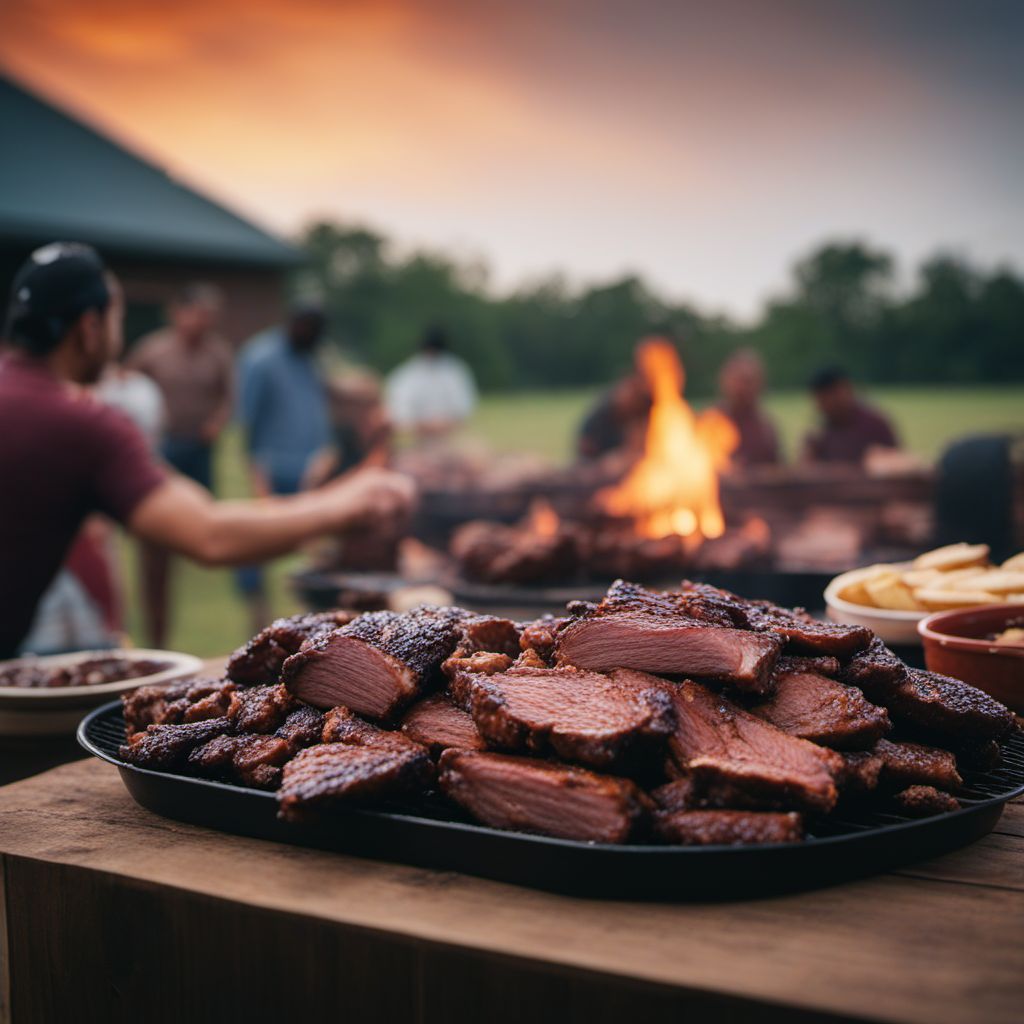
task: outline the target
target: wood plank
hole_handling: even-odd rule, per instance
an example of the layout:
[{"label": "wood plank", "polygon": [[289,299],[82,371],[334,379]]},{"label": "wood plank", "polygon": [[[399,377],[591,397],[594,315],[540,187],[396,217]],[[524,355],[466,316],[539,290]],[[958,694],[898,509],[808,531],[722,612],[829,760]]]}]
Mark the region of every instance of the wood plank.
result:
[{"label": "wood plank", "polygon": [[11,974],[10,967],[10,945],[8,937],[8,927],[6,869],[7,858],[0,856],[0,1024],[11,1024],[10,989]]},{"label": "wood plank", "polygon": [[943,858],[929,867],[930,877],[883,876],[816,892],[737,904],[654,904],[572,899],[477,879],[228,836],[156,817],[134,806],[112,767],[83,761],[0,790],[0,850],[23,857],[87,868],[134,881],[411,940],[574,970],[600,973],[720,997],[827,1013],[915,1022],[961,1022],[974,1016],[987,1021],[1017,1020],[1024,991],[1024,946],[1019,942],[1024,893],[961,883],[960,877],[1000,883],[1006,876],[1001,837],[987,838],[991,853],[942,868]]}]

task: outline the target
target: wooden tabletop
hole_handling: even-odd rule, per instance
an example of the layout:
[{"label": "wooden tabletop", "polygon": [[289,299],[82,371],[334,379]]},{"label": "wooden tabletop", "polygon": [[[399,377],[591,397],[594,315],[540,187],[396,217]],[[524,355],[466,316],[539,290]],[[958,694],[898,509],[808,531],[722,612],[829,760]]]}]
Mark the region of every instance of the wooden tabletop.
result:
[{"label": "wooden tabletop", "polygon": [[144,889],[192,893],[251,908],[286,912],[289,918],[358,928],[427,944],[471,950],[555,969],[590,972],[634,985],[653,985],[742,1001],[743,1005],[853,1018],[927,1024],[1020,1021],[1024,1007],[1024,801],[1009,806],[993,834],[966,849],[905,870],[810,893],[731,904],[652,904],[568,898],[483,880],[230,836],[161,818],[134,805],[113,767],[88,759],[0,788],[0,852],[5,864],[10,906],[12,879],[28,877],[17,868],[62,865]]}]

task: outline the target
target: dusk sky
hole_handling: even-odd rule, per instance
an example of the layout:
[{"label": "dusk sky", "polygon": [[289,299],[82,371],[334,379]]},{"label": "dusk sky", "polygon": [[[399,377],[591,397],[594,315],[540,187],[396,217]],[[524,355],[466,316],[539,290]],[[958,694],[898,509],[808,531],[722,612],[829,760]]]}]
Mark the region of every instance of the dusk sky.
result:
[{"label": "dusk sky", "polygon": [[[135,0],[5,0],[0,11],[0,62],[7,71],[254,219],[288,234],[321,215],[374,225],[404,244],[438,246],[487,258],[502,289],[557,269],[576,280],[597,281],[632,269],[674,297],[745,316],[785,284],[791,262],[826,237],[863,237],[896,251],[904,266],[941,246],[988,265],[1005,260],[1024,268],[1024,130],[1024,2],[773,0],[692,4],[639,0],[550,0],[544,3],[471,3],[466,0],[304,0],[139,2]],[[5,145],[16,145],[16,126],[3,126]]]}]

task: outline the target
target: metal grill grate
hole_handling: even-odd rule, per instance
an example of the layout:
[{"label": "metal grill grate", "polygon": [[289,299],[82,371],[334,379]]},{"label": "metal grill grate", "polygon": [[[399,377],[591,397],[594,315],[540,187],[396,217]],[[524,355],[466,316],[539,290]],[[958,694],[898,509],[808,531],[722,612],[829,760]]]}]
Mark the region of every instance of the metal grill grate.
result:
[{"label": "metal grill grate", "polygon": [[[965,787],[955,795],[964,807],[1008,798],[1024,788],[1024,732],[1017,732],[1003,746],[1002,763],[994,770],[964,773]],[[811,823],[806,842],[813,843],[816,838],[830,838],[843,835],[850,835],[914,820],[887,810],[866,808],[841,816],[834,815]],[[100,711],[84,723],[83,736],[95,750],[114,763],[122,764],[118,748],[126,741],[123,717],[119,706]],[[461,821],[467,820],[440,800],[403,807],[390,804],[386,809],[392,813],[405,811],[423,817]],[[204,781],[188,776],[178,776],[188,781],[200,784]]]}]

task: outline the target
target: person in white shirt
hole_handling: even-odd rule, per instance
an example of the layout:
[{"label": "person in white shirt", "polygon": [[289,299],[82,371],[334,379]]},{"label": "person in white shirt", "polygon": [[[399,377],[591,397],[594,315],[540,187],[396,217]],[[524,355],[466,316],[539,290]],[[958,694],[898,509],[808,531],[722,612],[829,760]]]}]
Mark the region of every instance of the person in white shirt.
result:
[{"label": "person in white shirt", "polygon": [[417,353],[396,368],[386,381],[386,403],[392,423],[400,430],[410,431],[421,438],[442,436],[451,432],[471,415],[477,403],[477,391],[472,372],[464,361],[450,352],[443,332],[433,327],[425,333]]}]

